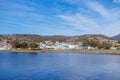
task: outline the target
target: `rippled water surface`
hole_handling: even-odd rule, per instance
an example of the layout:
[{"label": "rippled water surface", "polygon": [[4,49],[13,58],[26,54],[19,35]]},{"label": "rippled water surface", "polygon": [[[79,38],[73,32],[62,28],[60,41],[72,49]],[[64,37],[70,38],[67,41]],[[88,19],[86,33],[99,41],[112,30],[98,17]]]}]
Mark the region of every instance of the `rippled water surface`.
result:
[{"label": "rippled water surface", "polygon": [[36,53],[32,54],[24,53],[16,53],[4,52],[0,52],[0,80],[120,80],[120,55],[111,55],[93,54],[87,54],[69,53]]}]

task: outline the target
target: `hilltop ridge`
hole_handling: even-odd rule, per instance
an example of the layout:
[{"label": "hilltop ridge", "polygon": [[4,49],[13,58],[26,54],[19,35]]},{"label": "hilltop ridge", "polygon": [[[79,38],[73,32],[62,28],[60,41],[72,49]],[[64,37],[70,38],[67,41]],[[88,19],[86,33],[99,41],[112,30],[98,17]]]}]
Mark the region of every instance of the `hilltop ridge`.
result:
[{"label": "hilltop ridge", "polygon": [[112,37],[110,37],[114,40],[120,40],[120,34],[119,34],[117,35],[116,35]]},{"label": "hilltop ridge", "polygon": [[76,41],[81,40],[85,38],[92,38],[97,37],[103,39],[112,39],[110,37],[100,34],[90,34],[75,36],[67,36],[61,35],[47,36],[43,36],[35,34],[0,34],[0,40],[4,40],[2,39],[7,40],[15,40],[16,39],[24,41],[32,41],[36,42],[47,41],[49,40],[54,42],[57,41],[63,42],[68,41]]}]

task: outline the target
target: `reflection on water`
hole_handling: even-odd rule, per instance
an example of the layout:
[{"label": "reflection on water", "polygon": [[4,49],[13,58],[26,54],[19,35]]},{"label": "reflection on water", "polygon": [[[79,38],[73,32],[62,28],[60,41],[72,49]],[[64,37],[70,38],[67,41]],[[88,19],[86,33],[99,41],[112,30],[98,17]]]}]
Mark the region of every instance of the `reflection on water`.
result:
[{"label": "reflection on water", "polygon": [[113,55],[87,54],[68,53],[29,53],[28,54],[22,53],[16,53],[18,54],[7,52],[0,52],[0,80],[114,80],[120,80],[120,55]]}]

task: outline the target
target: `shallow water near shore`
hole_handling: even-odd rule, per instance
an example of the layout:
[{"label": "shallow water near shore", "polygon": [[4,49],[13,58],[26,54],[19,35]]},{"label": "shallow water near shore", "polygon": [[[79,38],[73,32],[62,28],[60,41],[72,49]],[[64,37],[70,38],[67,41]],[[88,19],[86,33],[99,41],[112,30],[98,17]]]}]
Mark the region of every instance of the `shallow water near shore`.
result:
[{"label": "shallow water near shore", "polygon": [[0,80],[114,80],[120,80],[120,55],[115,55],[97,54],[86,54],[68,53],[54,53],[50,52],[42,53],[33,53],[29,54],[21,53],[1,52],[0,53]]}]

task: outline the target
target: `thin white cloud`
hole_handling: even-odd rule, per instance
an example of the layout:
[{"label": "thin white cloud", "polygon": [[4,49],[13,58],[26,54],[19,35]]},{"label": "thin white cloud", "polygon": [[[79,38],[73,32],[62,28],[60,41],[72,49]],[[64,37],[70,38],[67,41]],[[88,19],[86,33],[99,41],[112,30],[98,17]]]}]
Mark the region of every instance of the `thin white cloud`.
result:
[{"label": "thin white cloud", "polygon": [[109,18],[109,13],[104,7],[104,6],[96,2],[89,2],[88,5],[90,8],[91,9],[98,13],[102,16],[106,18]]},{"label": "thin white cloud", "polygon": [[[75,14],[71,15],[59,15],[60,18],[64,19],[64,21],[68,22],[65,24],[72,26],[77,29],[81,31],[85,31],[84,32],[83,34],[89,32],[87,33],[91,33],[98,32],[98,31],[100,28],[99,24],[98,26],[95,20],[87,17],[88,16],[84,16],[79,14]],[[95,32],[94,30],[93,32],[94,28],[96,28]]]},{"label": "thin white cloud", "polygon": [[114,3],[119,3],[120,5],[120,0],[113,0]]},{"label": "thin white cloud", "polygon": [[72,26],[81,30],[83,30],[87,33],[86,34],[94,33],[99,34],[99,33],[101,34],[105,34],[109,36],[115,35],[115,34],[119,33],[120,29],[119,24],[120,26],[120,8],[115,8],[109,9],[105,8],[102,4],[95,2],[88,2],[87,5],[88,9],[89,9],[93,10],[90,12],[96,15],[96,13],[100,15],[97,15],[97,17],[92,17],[94,16],[89,14],[89,13],[85,16],[82,12],[82,14],[79,12],[78,12],[74,14],[66,15],[60,15],[59,17],[63,19],[66,23]]},{"label": "thin white cloud", "polygon": [[[6,4],[6,0],[4,2],[3,0],[1,4],[0,2],[0,7],[4,9],[1,9],[0,12],[1,16],[4,16],[4,18],[0,20],[1,23],[2,21],[2,24],[9,24],[17,27],[17,25],[22,27],[20,28],[24,28],[27,29],[25,28],[40,30],[41,26],[43,26],[43,24],[50,24],[50,21],[53,21],[49,19],[51,18],[50,17],[43,15],[42,15],[38,12],[37,14],[37,11],[39,11],[39,8],[33,8],[35,7],[29,5],[33,5],[36,6],[39,4],[33,4],[30,2],[25,0],[25,1],[23,0],[9,1],[7,6]],[[26,3],[27,2],[26,6],[24,3]]]}]

